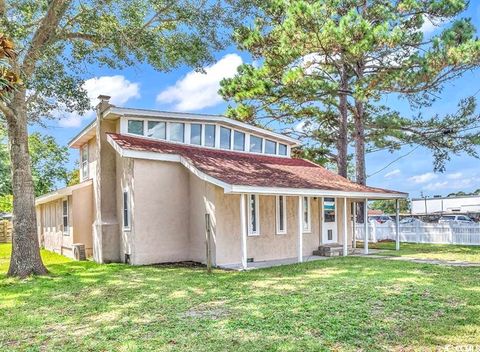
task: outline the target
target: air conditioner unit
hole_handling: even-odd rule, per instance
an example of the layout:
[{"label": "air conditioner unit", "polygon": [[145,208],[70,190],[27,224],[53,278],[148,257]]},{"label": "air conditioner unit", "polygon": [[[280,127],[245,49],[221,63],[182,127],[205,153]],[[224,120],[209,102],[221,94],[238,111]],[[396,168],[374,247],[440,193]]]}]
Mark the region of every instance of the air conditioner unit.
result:
[{"label": "air conditioner unit", "polygon": [[74,258],[75,260],[82,261],[86,260],[85,244],[78,243],[72,245]]}]

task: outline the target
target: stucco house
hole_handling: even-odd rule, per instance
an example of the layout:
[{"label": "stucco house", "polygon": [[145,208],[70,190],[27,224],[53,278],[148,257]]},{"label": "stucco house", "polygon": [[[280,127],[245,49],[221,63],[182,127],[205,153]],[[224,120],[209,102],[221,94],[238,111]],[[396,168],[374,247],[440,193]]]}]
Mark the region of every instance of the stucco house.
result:
[{"label": "stucco house", "polygon": [[310,256],[328,253],[321,249],[340,248],[343,255],[347,255],[352,247],[353,204],[368,199],[398,199],[407,197],[406,193],[358,185],[309,161],[292,157],[291,152],[300,142],[287,136],[221,116],[167,112],[117,107],[110,104],[108,96],[100,96],[96,119],[70,141],[70,147],[79,149],[81,183],[42,196],[36,199],[39,239],[45,248],[71,256],[73,243],[84,243],[88,255],[98,262],[125,262],[135,265],[184,261],[206,262],[208,257],[215,266],[247,268],[250,263],[292,258],[301,261]]}]

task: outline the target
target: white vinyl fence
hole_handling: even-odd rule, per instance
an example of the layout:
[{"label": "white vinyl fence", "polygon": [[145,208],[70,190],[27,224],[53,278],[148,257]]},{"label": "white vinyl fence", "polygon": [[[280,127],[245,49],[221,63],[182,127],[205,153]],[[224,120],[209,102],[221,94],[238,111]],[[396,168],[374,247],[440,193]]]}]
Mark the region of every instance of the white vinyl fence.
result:
[{"label": "white vinyl fence", "polygon": [[[400,224],[400,241],[404,242],[444,244],[480,245],[480,224],[444,223],[431,223],[415,222],[417,223]],[[396,240],[396,235],[395,224],[392,220],[381,224],[375,221],[369,221],[369,242],[375,242],[385,240]],[[364,224],[356,224],[356,240],[364,240]]]}]

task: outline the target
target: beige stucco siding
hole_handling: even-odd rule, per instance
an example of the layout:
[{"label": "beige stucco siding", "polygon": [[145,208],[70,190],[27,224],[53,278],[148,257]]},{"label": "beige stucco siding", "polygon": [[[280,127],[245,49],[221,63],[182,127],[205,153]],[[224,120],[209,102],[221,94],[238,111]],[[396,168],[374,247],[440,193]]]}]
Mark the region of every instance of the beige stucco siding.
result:
[{"label": "beige stucco siding", "polygon": [[228,195],[224,194],[222,189],[217,188],[216,193],[216,265],[223,265],[241,263],[241,238],[240,215],[240,195]]},{"label": "beige stucco siding", "polygon": [[86,253],[88,257],[92,256],[93,245],[92,240],[92,229],[94,218],[93,186],[93,185],[91,185],[72,191],[70,211],[71,215],[70,219],[71,229],[73,243],[81,243],[85,245]]},{"label": "beige stucco siding", "polygon": [[135,250],[132,256],[132,264],[145,264],[185,260],[189,259],[189,186],[189,175],[188,170],[178,163],[164,162],[154,162],[137,159],[134,163],[134,206],[133,210],[134,236],[134,246]]}]

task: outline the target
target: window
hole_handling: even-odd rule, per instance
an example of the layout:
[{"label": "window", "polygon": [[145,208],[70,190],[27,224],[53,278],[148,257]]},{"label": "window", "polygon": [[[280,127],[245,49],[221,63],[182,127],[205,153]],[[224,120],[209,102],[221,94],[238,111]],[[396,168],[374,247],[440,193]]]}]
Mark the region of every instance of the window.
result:
[{"label": "window", "polygon": [[144,121],[138,120],[128,120],[128,133],[133,134],[139,135],[143,135],[144,133]]},{"label": "window", "polygon": [[277,196],[276,199],[276,211],[277,229],[276,233],[279,234],[286,234],[286,197],[284,196]]},{"label": "window", "polygon": [[250,136],[250,152],[262,153],[262,138],[255,136],[251,135],[253,136]]},{"label": "window", "polygon": [[276,154],[276,147],[277,143],[273,141],[270,140],[266,140],[265,143],[265,153],[268,154]]},{"label": "window", "polygon": [[279,144],[279,150],[278,154],[281,155],[286,156],[287,154],[287,145],[283,144]]},{"label": "window", "polygon": [[89,176],[88,173],[89,175],[88,154],[88,143],[81,147],[81,178],[82,180],[86,180]]},{"label": "window", "polygon": [[248,234],[251,235],[258,235],[259,233],[259,196],[257,195],[252,194],[248,196]]},{"label": "window", "polygon": [[164,122],[152,121],[148,121],[147,127],[147,132],[146,136],[158,139],[166,139],[166,123]]},{"label": "window", "polygon": [[225,149],[231,149],[231,129],[225,128],[226,127],[221,127],[220,130],[220,148]]},{"label": "window", "polygon": [[200,145],[202,144],[202,125],[200,124],[191,124],[191,133],[190,142],[191,144]]},{"label": "window", "polygon": [[238,131],[234,131],[234,150],[243,151],[245,150],[245,133],[240,132]]},{"label": "window", "polygon": [[130,223],[129,204],[129,195],[128,190],[124,190],[123,195],[123,226],[124,228],[128,228],[130,227]]},{"label": "window", "polygon": [[303,215],[303,231],[307,233],[311,232],[311,219],[310,202],[310,198],[308,197],[303,197],[303,209],[302,207]]},{"label": "window", "polygon": [[215,132],[216,126],[214,125],[209,124],[205,125],[205,146],[211,147],[215,147]]},{"label": "window", "polygon": [[335,199],[333,198],[325,198],[324,201],[324,222],[335,222],[336,211],[335,210]]},{"label": "window", "polygon": [[170,139],[171,141],[180,142],[184,142],[184,123],[170,123]]},{"label": "window", "polygon": [[62,203],[62,207],[63,223],[63,234],[65,235],[69,235],[69,225],[68,210],[69,212],[68,205],[68,199],[64,199]]}]

